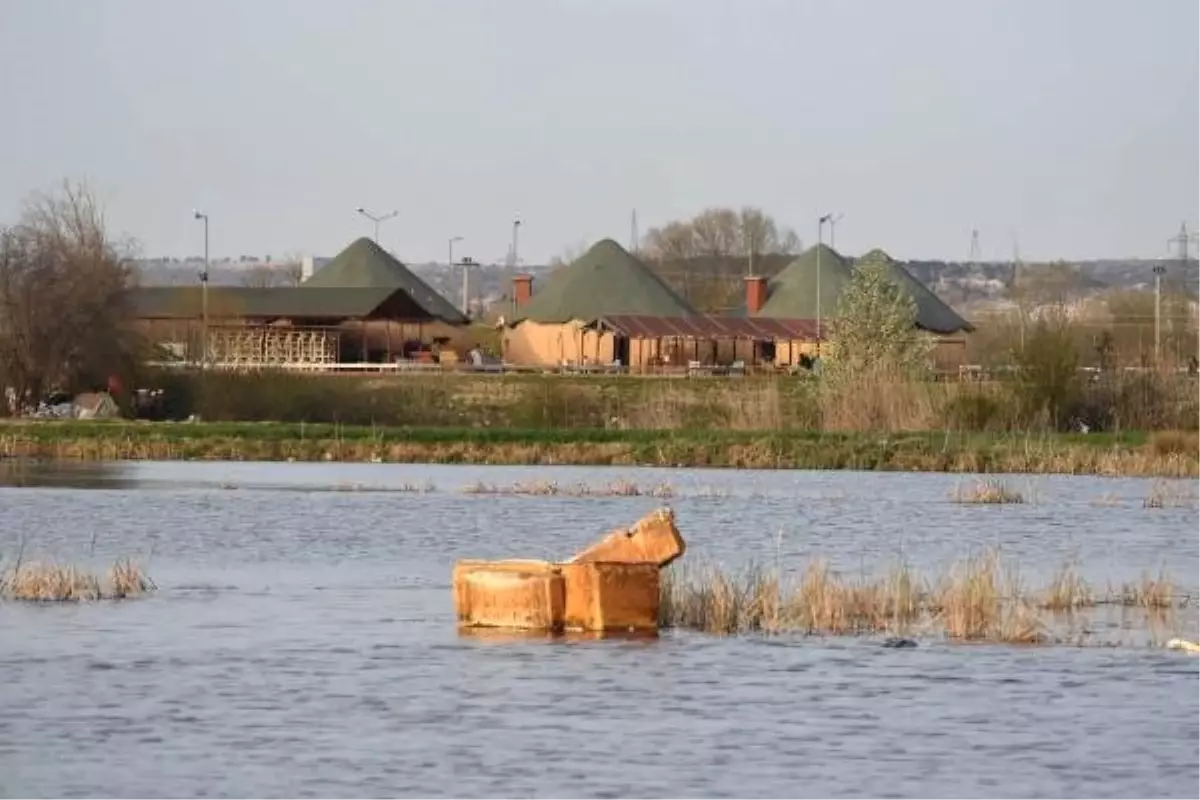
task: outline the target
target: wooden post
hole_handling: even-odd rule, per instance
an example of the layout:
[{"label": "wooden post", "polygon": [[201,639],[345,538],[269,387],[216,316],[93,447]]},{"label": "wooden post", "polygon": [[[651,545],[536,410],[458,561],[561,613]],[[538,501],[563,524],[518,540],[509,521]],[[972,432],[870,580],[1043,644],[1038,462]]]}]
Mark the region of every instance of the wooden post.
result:
[{"label": "wooden post", "polygon": [[387,360],[389,364],[393,363],[393,359],[391,339],[391,320],[387,319],[385,322],[385,335],[387,355]]}]

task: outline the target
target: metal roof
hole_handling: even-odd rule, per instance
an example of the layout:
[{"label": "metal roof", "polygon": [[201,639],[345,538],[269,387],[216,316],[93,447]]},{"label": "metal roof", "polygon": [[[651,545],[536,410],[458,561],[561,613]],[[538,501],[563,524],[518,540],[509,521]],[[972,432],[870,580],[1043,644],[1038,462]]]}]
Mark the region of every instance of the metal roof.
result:
[{"label": "metal roof", "polygon": [[761,341],[784,340],[816,341],[817,323],[813,320],[717,316],[697,314],[685,317],[663,317],[644,315],[608,315],[598,319],[598,325],[615,331],[631,338],[667,338],[674,337],[704,339],[751,339]]}]

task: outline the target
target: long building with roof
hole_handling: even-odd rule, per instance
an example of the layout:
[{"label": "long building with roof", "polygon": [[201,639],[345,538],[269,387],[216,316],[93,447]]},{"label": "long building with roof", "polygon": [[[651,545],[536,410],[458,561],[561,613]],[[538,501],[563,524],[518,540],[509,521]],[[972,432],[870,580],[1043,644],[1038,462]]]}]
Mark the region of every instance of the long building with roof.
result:
[{"label": "long building with roof", "polygon": [[372,240],[360,237],[298,287],[173,286],[140,287],[131,290],[131,307],[141,330],[176,359],[188,362],[205,361],[236,366],[291,365],[320,365],[356,362],[389,362],[429,351],[430,344],[468,321],[461,312]]},{"label": "long building with roof", "polygon": [[615,365],[637,372],[661,368],[701,369],[742,364],[775,363],[779,342],[797,346],[815,335],[806,320],[754,319],[699,314],[648,266],[610,238],[599,241],[575,261],[551,274],[535,293],[531,276],[519,275],[514,280],[515,315],[504,327],[504,359],[512,364],[563,367],[590,365]]},{"label": "long building with roof", "polygon": [[815,342],[829,334],[829,324],[838,317],[841,298],[852,280],[854,269],[866,264],[881,263],[887,267],[894,282],[908,293],[916,305],[916,327],[933,335],[936,345],[934,357],[943,367],[961,363],[965,356],[966,336],[974,330],[973,326],[939,298],[882,249],[875,249],[856,259],[848,258],[827,245],[822,244],[808,249],[772,278],[760,277],[748,278],[744,314],[757,319],[807,319],[816,322],[817,336],[813,343],[800,349],[806,355],[817,351]]}]

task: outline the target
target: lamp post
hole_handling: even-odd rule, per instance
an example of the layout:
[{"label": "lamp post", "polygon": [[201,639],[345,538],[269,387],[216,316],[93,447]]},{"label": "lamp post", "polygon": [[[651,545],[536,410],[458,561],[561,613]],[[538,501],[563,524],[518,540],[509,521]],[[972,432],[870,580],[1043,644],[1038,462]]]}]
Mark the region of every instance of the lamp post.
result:
[{"label": "lamp post", "polygon": [[517,307],[515,295],[512,289],[512,283],[519,260],[518,255],[518,244],[519,228],[522,223],[519,218],[513,221],[512,233],[511,256],[511,264],[509,278],[509,291],[511,298],[512,315],[516,317]]},{"label": "lamp post", "polygon": [[468,256],[464,256],[458,265],[462,267],[463,283],[463,312],[465,316],[469,316],[469,269],[472,267],[477,267],[478,263]]},{"label": "lamp post", "polygon": [[[448,238],[448,267],[452,269],[454,265],[453,257],[454,243],[464,240],[462,236],[453,236]],[[464,269],[463,280],[463,294],[462,299],[464,316],[467,312],[467,277]]]},{"label": "lamp post", "polygon": [[818,218],[818,236],[816,270],[816,300],[817,322],[817,350],[818,358],[820,355],[822,328],[821,291],[820,278],[821,280],[821,259],[823,236],[823,226],[832,219],[832,214],[828,213]]},{"label": "lamp post", "polygon": [[203,220],[204,232],[204,263],[203,270],[200,274],[201,286],[202,324],[202,367],[207,368],[209,351],[208,332],[208,294],[207,289],[209,277],[209,218],[207,214],[195,209],[193,213],[194,220]]},{"label": "lamp post", "polygon": [[1156,364],[1160,362],[1161,324],[1160,325],[1161,311],[1161,280],[1166,271],[1165,266],[1161,264],[1157,264],[1152,268],[1155,278],[1155,301],[1154,334],[1154,344],[1155,360]]},{"label": "lamp post", "polygon": [[398,215],[398,211],[393,211],[383,215],[375,215],[369,212],[363,207],[359,207],[355,210],[360,214],[373,222],[374,226],[374,240],[378,245],[379,241],[379,228],[381,222],[394,218]]}]

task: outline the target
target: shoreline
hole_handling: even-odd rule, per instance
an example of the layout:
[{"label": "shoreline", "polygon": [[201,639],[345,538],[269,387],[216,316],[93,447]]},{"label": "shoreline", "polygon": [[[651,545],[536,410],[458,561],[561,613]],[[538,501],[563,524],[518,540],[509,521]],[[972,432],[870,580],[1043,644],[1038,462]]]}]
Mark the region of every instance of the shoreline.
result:
[{"label": "shoreline", "polygon": [[515,465],[639,466],[689,468],[819,469],[977,473],[1067,474],[1134,477],[1197,478],[1200,474],[1196,432],[1097,434],[987,434],[950,431],[905,433],[705,430],[525,429],[348,426],[332,424],[272,423],[81,421],[25,421],[0,423],[0,458],[84,461],[169,460],[298,461]]}]

